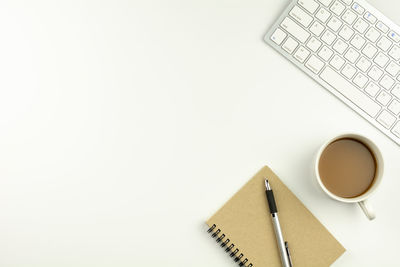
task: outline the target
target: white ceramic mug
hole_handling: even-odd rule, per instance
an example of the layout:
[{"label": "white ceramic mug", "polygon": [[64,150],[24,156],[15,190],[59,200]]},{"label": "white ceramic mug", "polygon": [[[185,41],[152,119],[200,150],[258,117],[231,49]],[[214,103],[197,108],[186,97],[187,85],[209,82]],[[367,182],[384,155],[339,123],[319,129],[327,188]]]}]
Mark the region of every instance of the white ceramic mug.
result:
[{"label": "white ceramic mug", "polygon": [[[369,139],[361,135],[357,134],[353,134],[342,134],[333,138],[332,138],[323,144],[318,151],[316,156],[314,169],[316,178],[319,185],[322,190],[330,197],[338,201],[349,203],[358,203],[368,219],[373,220],[375,217],[375,212],[369,204],[367,200],[378,188],[383,178],[383,174],[384,164],[382,155],[380,151],[376,145]],[[324,185],[321,180],[318,167],[321,155],[327,146],[333,142],[337,140],[343,138],[351,138],[359,141],[363,143],[370,148],[375,157],[376,161],[377,167],[375,178],[372,185],[368,190],[361,195],[356,197],[350,198],[344,198],[336,195],[329,191]]]}]

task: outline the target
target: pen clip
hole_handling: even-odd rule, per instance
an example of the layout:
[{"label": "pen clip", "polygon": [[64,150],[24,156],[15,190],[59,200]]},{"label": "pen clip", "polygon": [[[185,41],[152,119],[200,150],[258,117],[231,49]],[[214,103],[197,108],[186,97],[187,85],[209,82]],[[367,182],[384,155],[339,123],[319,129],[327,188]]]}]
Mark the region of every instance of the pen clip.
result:
[{"label": "pen clip", "polygon": [[285,241],[285,247],[289,263],[289,265],[290,267],[294,266],[292,264],[291,255],[289,249],[288,243],[289,242]]}]

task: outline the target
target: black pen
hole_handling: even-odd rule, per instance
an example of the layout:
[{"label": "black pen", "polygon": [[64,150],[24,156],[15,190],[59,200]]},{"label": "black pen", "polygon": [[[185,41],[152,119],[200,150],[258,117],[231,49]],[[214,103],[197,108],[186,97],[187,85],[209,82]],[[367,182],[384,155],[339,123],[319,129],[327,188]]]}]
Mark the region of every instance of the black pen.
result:
[{"label": "black pen", "polygon": [[282,266],[285,267],[292,267],[292,266],[288,245],[288,243],[284,241],[279,221],[278,217],[276,204],[275,201],[273,192],[267,179],[265,179],[266,193],[267,198],[271,215],[277,242],[281,258]]}]

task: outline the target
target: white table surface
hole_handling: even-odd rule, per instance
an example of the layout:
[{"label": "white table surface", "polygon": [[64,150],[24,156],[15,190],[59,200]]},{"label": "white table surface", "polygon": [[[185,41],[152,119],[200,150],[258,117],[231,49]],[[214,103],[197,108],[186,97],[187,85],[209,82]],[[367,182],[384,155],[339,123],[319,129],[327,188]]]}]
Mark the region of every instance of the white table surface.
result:
[{"label": "white table surface", "polygon": [[[0,266],[224,266],[236,266],[204,232],[203,222],[264,165],[268,164],[315,215],[348,250],[333,266],[398,266],[399,230],[400,148],[263,42],[263,35],[289,1],[270,0],[196,0],[145,1],[111,0],[32,1],[4,0],[0,5]],[[346,205],[329,199],[312,185],[312,157],[319,145],[332,135],[348,131],[362,133],[372,138],[380,146],[386,161],[385,177],[380,190],[370,199],[377,212],[377,220],[369,222],[356,205]],[[398,23],[400,4],[395,0],[372,0],[373,4]]]}]

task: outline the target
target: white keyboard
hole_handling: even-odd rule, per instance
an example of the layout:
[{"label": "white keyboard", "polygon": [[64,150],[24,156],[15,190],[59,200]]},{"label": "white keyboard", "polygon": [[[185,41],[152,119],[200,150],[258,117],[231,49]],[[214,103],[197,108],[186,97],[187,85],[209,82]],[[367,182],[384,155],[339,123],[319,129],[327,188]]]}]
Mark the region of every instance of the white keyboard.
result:
[{"label": "white keyboard", "polygon": [[341,0],[293,0],[265,36],[265,41],[362,116],[393,140],[400,145],[400,28],[389,19],[365,1]]}]

